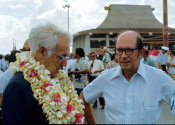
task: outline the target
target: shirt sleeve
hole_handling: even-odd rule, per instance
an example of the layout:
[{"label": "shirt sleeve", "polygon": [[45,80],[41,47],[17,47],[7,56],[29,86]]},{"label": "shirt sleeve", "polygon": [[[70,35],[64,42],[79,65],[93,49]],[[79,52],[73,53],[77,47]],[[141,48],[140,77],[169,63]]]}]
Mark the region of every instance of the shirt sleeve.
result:
[{"label": "shirt sleeve", "polygon": [[73,71],[75,70],[76,60],[73,60],[70,64],[70,65],[68,69],[72,69],[70,70]]},{"label": "shirt sleeve", "polygon": [[164,75],[167,75],[163,78],[159,78],[161,79],[161,82],[163,82],[163,85],[161,89],[162,97],[162,99],[166,102],[168,103],[166,104],[170,104],[171,103],[171,99],[173,96],[174,91],[175,93],[175,81],[171,78],[165,73]]},{"label": "shirt sleeve", "polygon": [[104,79],[103,73],[100,75],[94,80],[83,89],[83,92],[85,100],[87,103],[93,104],[97,99],[99,97],[103,94],[103,90],[104,82],[102,82]]},{"label": "shirt sleeve", "polygon": [[175,81],[167,75],[166,74],[164,71],[164,76],[162,76],[160,77],[161,81],[163,84],[163,86],[161,88],[162,98],[167,104],[171,104],[171,110],[173,114],[175,114],[174,103],[175,99],[174,101],[175,97]]}]

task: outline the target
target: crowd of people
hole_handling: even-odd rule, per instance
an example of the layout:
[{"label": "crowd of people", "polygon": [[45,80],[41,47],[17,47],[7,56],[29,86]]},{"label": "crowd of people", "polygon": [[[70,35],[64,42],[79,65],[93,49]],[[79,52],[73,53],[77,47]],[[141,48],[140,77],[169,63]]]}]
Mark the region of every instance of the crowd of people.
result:
[{"label": "crowd of people", "polygon": [[[35,61],[46,68],[50,74],[44,82],[48,82],[51,79],[55,80],[61,68],[67,75],[72,83],[74,90],[82,101],[82,104],[85,106],[84,111],[85,122],[94,124],[96,121],[94,116],[93,109],[97,107],[97,100],[99,100],[101,107],[105,112],[106,123],[114,123],[127,124],[134,123],[138,124],[151,123],[156,123],[159,118],[161,110],[161,101],[165,101],[166,103],[171,104],[171,108],[172,112],[175,112],[174,105],[175,97],[175,57],[174,59],[175,52],[167,47],[163,46],[156,60],[152,59],[149,55],[149,50],[144,48],[142,37],[135,31],[126,31],[119,34],[116,39],[116,48],[114,53],[110,52],[109,48],[105,47],[103,49],[104,54],[102,59],[99,59],[95,52],[85,53],[83,48],[76,48],[74,53],[69,53],[70,34],[61,30],[51,23],[45,25],[36,27],[31,30],[29,37],[25,42],[23,48],[19,51],[15,50],[11,52],[11,54],[4,57],[4,60],[1,54],[0,57],[0,106],[2,109],[2,123],[41,123],[45,124],[50,123],[54,123],[44,109],[44,101],[40,101],[36,96],[38,92],[33,90],[31,82],[26,78],[31,77],[31,78],[35,77],[42,79],[38,74],[37,68],[31,70],[29,74],[24,68],[22,71],[14,68],[12,64],[18,64],[16,53],[30,52]],[[67,93],[62,94],[62,91],[56,94],[57,96],[52,97],[48,96],[47,99],[53,99],[55,106],[63,101],[62,96]],[[76,107],[72,100],[69,100],[67,104],[72,107],[68,113],[68,107],[66,108],[67,114],[76,110],[76,113],[81,113],[80,109]],[[49,91],[50,87],[53,86],[53,83],[47,83],[47,85],[43,85],[43,93]],[[23,57],[24,58],[23,62],[19,64],[19,67],[25,66],[31,60],[25,61],[28,57]],[[62,115],[59,116],[59,120],[63,117],[65,117],[62,110]],[[65,118],[62,123],[72,123],[70,122],[65,122]],[[85,123],[79,119],[79,123]],[[26,71],[29,76],[25,75]],[[55,112],[55,114],[59,113],[61,112]],[[14,70],[17,70],[14,74]],[[44,71],[43,74],[47,74]]]}]

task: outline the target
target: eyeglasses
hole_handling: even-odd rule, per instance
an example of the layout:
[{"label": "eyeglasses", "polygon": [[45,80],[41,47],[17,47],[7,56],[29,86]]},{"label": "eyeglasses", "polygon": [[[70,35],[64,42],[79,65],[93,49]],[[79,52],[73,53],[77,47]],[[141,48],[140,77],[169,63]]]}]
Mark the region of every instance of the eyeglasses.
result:
[{"label": "eyeglasses", "polygon": [[53,52],[62,60],[60,61],[65,61],[67,58],[67,56],[63,56],[54,51],[51,52]]},{"label": "eyeglasses", "polygon": [[116,54],[121,56],[123,53],[124,50],[125,54],[129,56],[133,54],[133,51],[138,49],[139,48],[131,49],[133,48],[129,48],[123,49],[120,48],[116,49]]},{"label": "eyeglasses", "polygon": [[19,49],[22,51],[30,51],[30,49],[22,48],[24,49]]}]

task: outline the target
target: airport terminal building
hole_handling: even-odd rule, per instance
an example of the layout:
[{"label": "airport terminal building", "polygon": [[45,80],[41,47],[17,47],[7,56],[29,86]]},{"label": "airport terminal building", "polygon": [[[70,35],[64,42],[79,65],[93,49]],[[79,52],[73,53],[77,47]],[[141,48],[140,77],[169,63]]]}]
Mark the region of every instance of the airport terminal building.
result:
[{"label": "airport terminal building", "polygon": [[[105,46],[109,47],[112,51],[115,47],[115,43],[114,41],[119,32],[126,30],[133,30],[139,32],[144,39],[144,45],[149,49],[160,49],[160,46],[164,45],[163,44],[163,24],[160,23],[155,17],[152,12],[155,9],[148,5],[124,5],[112,4],[107,7],[104,9],[108,11],[108,13],[105,19],[96,29],[92,29],[78,32],[79,33],[74,34],[73,39],[73,52],[75,52],[75,49],[78,47],[84,48],[86,54],[87,53],[94,51],[98,52],[99,51]],[[170,48],[174,45],[175,45],[175,29],[168,27],[168,40]]]}]

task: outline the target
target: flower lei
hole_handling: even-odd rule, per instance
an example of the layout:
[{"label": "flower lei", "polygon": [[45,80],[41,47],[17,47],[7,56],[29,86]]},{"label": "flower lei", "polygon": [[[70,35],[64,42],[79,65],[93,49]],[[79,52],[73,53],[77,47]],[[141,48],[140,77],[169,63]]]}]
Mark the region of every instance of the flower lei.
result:
[{"label": "flower lei", "polygon": [[83,115],[84,113],[83,108],[85,107],[81,104],[82,100],[78,98],[78,96],[68,76],[63,70],[59,70],[59,73],[58,73],[56,78],[52,79],[50,77],[50,73],[49,71],[45,69],[44,65],[40,65],[40,63],[35,61],[30,52],[23,52],[21,53],[17,53],[16,55],[17,59],[16,62],[10,64],[10,70],[11,68],[13,74],[17,72],[17,71],[21,71],[23,73],[24,77],[27,81],[31,83],[31,87],[33,92],[33,96],[39,101],[39,104],[42,104],[43,113],[46,114],[47,120],[49,120],[49,124],[70,124],[75,123],[73,124],[80,123],[80,124],[84,123],[84,119],[85,119]]}]

